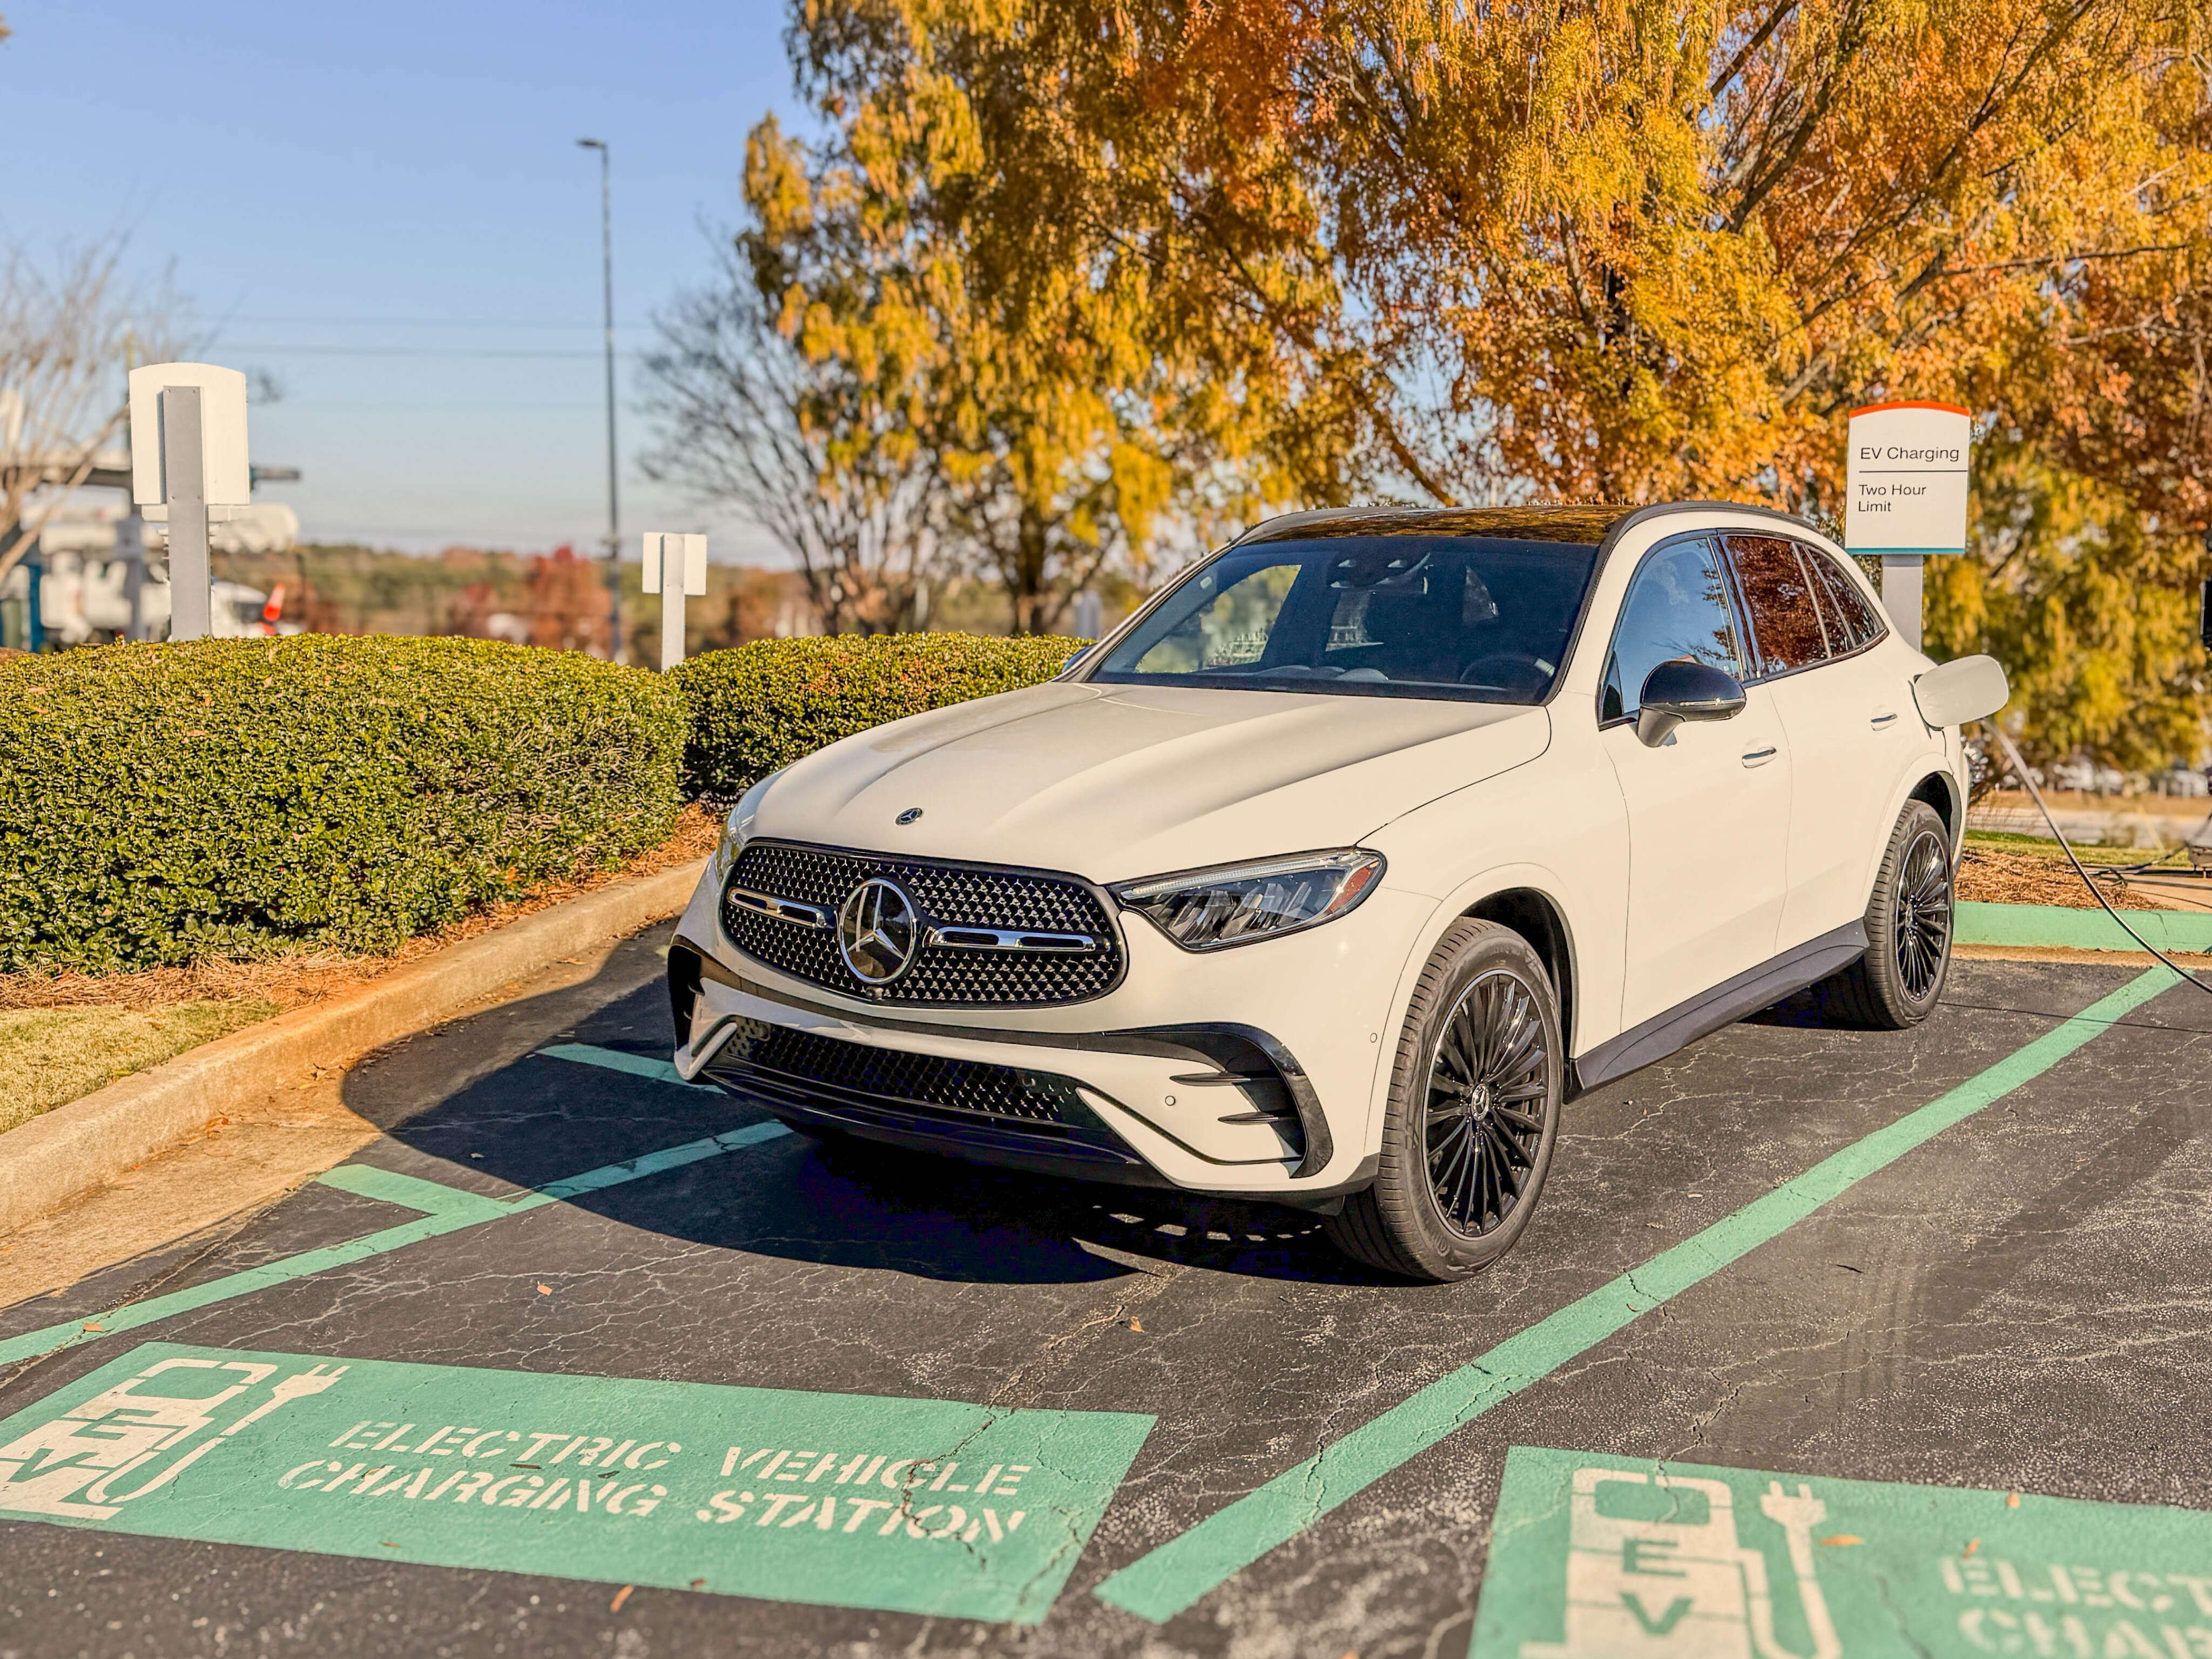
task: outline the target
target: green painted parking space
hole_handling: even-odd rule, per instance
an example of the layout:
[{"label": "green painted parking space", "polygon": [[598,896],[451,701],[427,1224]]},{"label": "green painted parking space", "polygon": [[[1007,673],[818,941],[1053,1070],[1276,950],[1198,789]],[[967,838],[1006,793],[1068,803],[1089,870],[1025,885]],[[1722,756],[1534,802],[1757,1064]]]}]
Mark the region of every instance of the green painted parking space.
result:
[{"label": "green painted parking space", "polygon": [[1154,1420],[1146,1414],[992,1408],[945,1401],[475,1369],[148,1343],[0,1423],[0,1514],[142,1534],[998,1621],[1036,1622],[1047,1613]]},{"label": "green painted parking space", "polygon": [[[361,1164],[343,1164],[317,1177],[317,1183],[421,1212],[422,1218],[164,1295],[139,1298],[111,1309],[91,1320],[62,1322],[0,1340],[0,1365],[141,1328],[170,1317],[461,1231],[676,1170],[707,1158],[769,1143],[790,1133],[780,1123],[763,1122],[665,1148],[617,1164],[600,1167],[505,1198],[490,1198],[435,1182]],[[605,1066],[607,1059],[631,1059],[571,1044],[572,1051],[557,1056]],[[665,1073],[611,1066],[660,1081],[675,1079],[674,1067],[658,1062]]]},{"label": "green painted parking space", "polygon": [[1942,1096],[1833,1155],[1746,1206],[1542,1320],[1342,1437],[1256,1490],[1107,1578],[1096,1592],[1103,1600],[1155,1623],[1167,1620],[1370,1486],[1489,1410],[1797,1224],[1856,1184],[2044,1073],[2179,980],[2171,969],[2150,969]]},{"label": "green painted parking space", "polygon": [[[1173,1196],[1020,1182],[794,1136],[773,1121],[731,1124],[722,1096],[684,1084],[653,1051],[643,997],[586,1023],[546,1027],[526,1056],[421,1117],[393,1116],[372,1161],[340,1166],[270,1212],[248,1249],[226,1248],[173,1275],[149,1261],[1,1342],[0,1521],[21,1595],[0,1587],[0,1615],[27,1618],[26,1650],[143,1656],[202,1650],[159,1609],[109,1641],[99,1621],[150,1598],[92,1582],[172,1583],[213,1629],[248,1605],[349,1607],[381,1631],[359,1651],[482,1651],[447,1631],[494,1603],[555,1656],[606,1651],[1565,1656],[2191,1655],[2186,1526],[2209,1517],[2130,1503],[2075,1504],[2175,1521],[2148,1544],[2057,1552],[1949,1522],[1995,1506],[2016,1522],[2075,1500],[2141,1498],[2068,1445],[2053,1451],[2047,1486],[1978,1420],[1938,1431],[1925,1455],[1887,1462],[1854,1430],[1800,1455],[1795,1420],[1748,1402],[1725,1369],[1758,1350],[1781,1389],[1816,1389],[1853,1314],[1822,1300],[1877,1260],[1854,1230],[1897,1234],[1909,1262],[1959,1261],[2013,1225],[2004,1194],[2027,1175],[2039,1194],[2212,1035],[2175,1029],[2172,974],[2067,969],[2064,985],[1981,969],[1946,1041],[1881,1049],[1786,1013],[1583,1106],[1543,1251],[1522,1252],[1457,1291],[1327,1279],[1297,1233],[1227,1211],[1183,1208]],[[1607,1601],[1613,1634],[1568,1620],[1566,1558],[1516,1566],[1512,1541],[1525,1527],[1565,1535],[1577,1470],[1656,1470],[1729,1487],[1741,1644],[1733,1602],[1659,1571]],[[1915,1624],[1875,1625],[1863,1583],[1904,1583],[1883,1550],[1957,1557],[1956,1589],[1939,1563]],[[1831,1512],[1813,1527],[1813,1579],[1833,1627],[1833,1653],[1801,1595],[1789,1528],[1761,1506],[1806,1498]],[[1877,1407],[1866,1428],[1910,1419],[1923,1386]],[[2189,1133],[2188,1089],[2169,1095],[2161,1133]],[[1893,1494],[1880,1534],[1853,1483]],[[607,1628],[541,1626],[539,1601]],[[1720,1474],[1650,1455],[1693,1444]],[[1954,1203],[1982,1204],[1969,1234],[1942,1221]],[[1638,1567],[1669,1568],[1652,1534],[1632,1553]],[[2065,1429],[2040,1400],[2025,1417],[2063,1441]],[[2166,1371],[2112,1362],[2178,1398]]]},{"label": "green painted parking space", "polygon": [[2167,1508],[1641,1460],[1517,1445],[1508,1453],[1469,1659],[1970,1659],[1991,1653],[2069,1659],[2212,1659],[2212,1514]]}]

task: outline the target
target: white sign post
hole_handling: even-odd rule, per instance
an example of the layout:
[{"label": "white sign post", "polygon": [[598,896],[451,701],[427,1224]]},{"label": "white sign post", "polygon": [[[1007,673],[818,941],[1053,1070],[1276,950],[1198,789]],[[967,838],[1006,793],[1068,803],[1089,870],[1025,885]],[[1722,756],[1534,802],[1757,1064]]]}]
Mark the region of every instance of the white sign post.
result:
[{"label": "white sign post", "polygon": [[1928,556],[1962,553],[1966,545],[1972,419],[1968,410],[1948,404],[1902,400],[1853,410],[1850,416],[1844,544],[1852,553],[1881,555],[1883,602],[1900,635],[1917,650],[1922,641],[1923,563]]},{"label": "white sign post", "polygon": [[703,596],[707,591],[707,537],[702,533],[647,532],[643,535],[643,592],[662,595],[660,665],[664,672],[684,660],[686,642],[684,596]]},{"label": "white sign post", "polygon": [[204,363],[165,363],[134,368],[129,375],[129,405],[133,465],[133,497],[149,521],[167,521],[172,641],[206,637],[212,621],[208,525],[251,501],[251,473],[248,458],[246,376],[238,370]]}]

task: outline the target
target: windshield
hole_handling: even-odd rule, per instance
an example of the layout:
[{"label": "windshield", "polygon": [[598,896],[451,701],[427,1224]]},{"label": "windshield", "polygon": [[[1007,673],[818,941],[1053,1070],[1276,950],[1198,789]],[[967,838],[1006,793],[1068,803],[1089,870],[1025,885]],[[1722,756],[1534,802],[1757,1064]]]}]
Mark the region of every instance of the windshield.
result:
[{"label": "windshield", "polygon": [[1187,579],[1086,678],[1097,682],[1231,686],[1252,689],[1537,703],[1557,678],[1596,562],[1594,544],[1463,536],[1395,534],[1270,542],[1230,550]]}]

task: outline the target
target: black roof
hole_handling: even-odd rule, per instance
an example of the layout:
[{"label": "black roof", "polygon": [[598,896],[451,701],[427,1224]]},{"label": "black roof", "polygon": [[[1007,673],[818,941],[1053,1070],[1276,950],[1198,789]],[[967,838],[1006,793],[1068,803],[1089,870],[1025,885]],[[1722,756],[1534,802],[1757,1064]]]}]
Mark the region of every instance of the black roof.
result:
[{"label": "black roof", "polygon": [[1570,505],[1492,507],[1349,507],[1294,514],[1262,522],[1239,539],[1239,544],[1292,540],[1398,535],[1457,535],[1589,544],[1601,543],[1608,531],[1638,509],[1628,505]]},{"label": "black roof", "polygon": [[1265,521],[1241,536],[1232,546],[1293,540],[1396,535],[1454,535],[1591,545],[1605,544],[1609,534],[1632,520],[1686,512],[1722,511],[1747,514],[1820,534],[1817,526],[1771,507],[1737,502],[1684,501],[1647,507],[1618,504],[1536,505],[1495,507],[1344,507],[1291,514]]}]

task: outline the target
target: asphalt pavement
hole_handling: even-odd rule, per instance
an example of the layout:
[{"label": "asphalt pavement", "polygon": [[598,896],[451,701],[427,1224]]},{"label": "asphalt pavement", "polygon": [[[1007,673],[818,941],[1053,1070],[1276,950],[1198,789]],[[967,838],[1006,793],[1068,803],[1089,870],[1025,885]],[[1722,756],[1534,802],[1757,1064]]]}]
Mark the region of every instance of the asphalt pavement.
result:
[{"label": "asphalt pavement", "polygon": [[595,978],[419,1037],[356,1070],[345,1100],[384,1133],[343,1168],[242,1218],[0,1312],[0,1656],[255,1654],[1431,1656],[2044,1654],[2212,1656],[2212,1000],[2136,967],[1966,961],[1932,1020],[1904,1035],[1832,1029],[1800,1000],[1571,1105],[1542,1209],[1510,1257],[1455,1287],[1390,1283],[1340,1261],[1297,1212],[1037,1179],[793,1134],[670,1073],[660,928],[620,948]]}]

